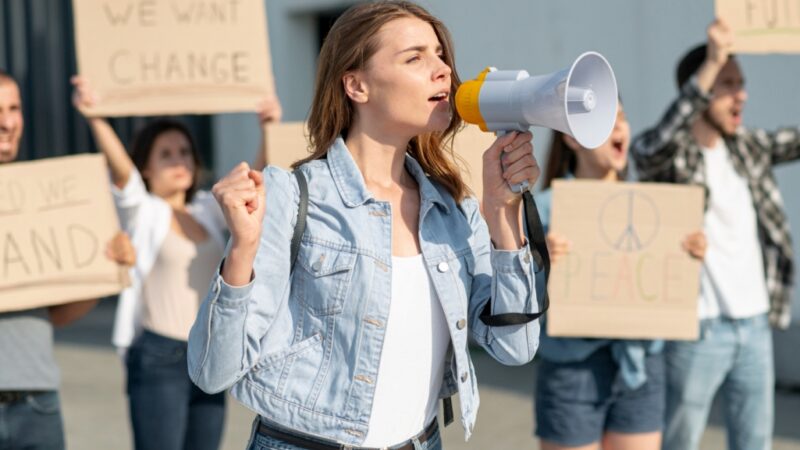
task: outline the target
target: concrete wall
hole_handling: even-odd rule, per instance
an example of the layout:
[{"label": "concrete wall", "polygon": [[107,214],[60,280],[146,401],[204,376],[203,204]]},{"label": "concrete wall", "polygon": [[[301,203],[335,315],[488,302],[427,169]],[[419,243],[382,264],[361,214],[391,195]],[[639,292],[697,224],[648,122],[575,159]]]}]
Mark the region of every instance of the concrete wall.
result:
[{"label": "concrete wall", "polygon": [[[458,70],[463,80],[473,77],[488,64],[507,69],[526,69],[532,74],[550,72],[567,65],[583,51],[594,50],[604,53],[614,68],[634,134],[655,123],[675,94],[674,65],[686,49],[705,40],[705,27],[713,18],[713,2],[692,0],[651,1],[629,0],[494,0],[427,0],[420,2],[446,23],[454,36]],[[315,16],[321,11],[342,7],[354,2],[331,0],[267,0],[271,47],[278,92],[283,104],[286,120],[304,120],[311,100],[317,45]],[[744,118],[746,125],[770,128],[800,123],[800,104],[797,93],[800,88],[800,56],[745,56],[740,57],[750,96]],[[217,173],[222,174],[241,159],[250,159],[259,139],[255,118],[243,115],[228,115],[215,118]],[[800,345],[800,300],[795,293],[793,330],[775,335],[779,378],[800,384],[800,362],[790,351]],[[792,164],[777,171],[792,227],[800,231],[800,165]],[[543,165],[548,141],[548,132],[534,129],[537,156]],[[795,243],[795,253],[800,256],[800,235]]]}]

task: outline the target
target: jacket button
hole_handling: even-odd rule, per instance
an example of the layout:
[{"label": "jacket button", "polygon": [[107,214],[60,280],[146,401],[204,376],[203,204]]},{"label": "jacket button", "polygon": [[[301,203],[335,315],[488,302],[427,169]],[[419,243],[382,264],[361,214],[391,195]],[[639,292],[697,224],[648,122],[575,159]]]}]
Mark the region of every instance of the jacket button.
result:
[{"label": "jacket button", "polygon": [[449,265],[445,262],[440,262],[437,266],[437,270],[442,273],[447,272],[449,269]]},{"label": "jacket button", "polygon": [[311,269],[313,270],[311,271],[317,272],[321,269],[322,265],[321,261],[317,261],[313,263]]},{"label": "jacket button", "polygon": [[469,373],[465,372],[461,375],[461,382],[466,382],[468,378],[468,374]]},{"label": "jacket button", "polygon": [[466,325],[466,320],[462,318],[463,319],[458,320],[456,324],[457,329],[460,330],[464,329]]}]

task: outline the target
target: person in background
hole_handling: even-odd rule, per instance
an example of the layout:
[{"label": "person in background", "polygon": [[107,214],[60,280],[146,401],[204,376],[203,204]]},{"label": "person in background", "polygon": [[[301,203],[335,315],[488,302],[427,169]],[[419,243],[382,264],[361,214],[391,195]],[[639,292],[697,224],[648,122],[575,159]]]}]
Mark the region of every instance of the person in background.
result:
[{"label": "person in background", "polygon": [[[540,357],[535,392],[536,431],[542,450],[656,450],[660,448],[664,414],[665,377],[662,353],[663,340],[590,339],[549,337],[543,330],[539,352]],[[628,150],[631,138],[630,128],[623,106],[620,101],[614,127],[607,141],[596,149],[583,148],[574,138],[554,130],[543,183],[544,191],[535,196],[543,223],[548,228],[552,206],[551,182],[556,179],[597,180],[612,183],[626,181]],[[573,247],[569,237],[548,230],[547,239],[552,265],[560,264]],[[676,243],[694,257],[702,260],[706,244],[703,232],[695,232],[686,237],[683,243]]]},{"label": "person in background", "polygon": [[[82,301],[27,310],[0,313],[0,420],[0,448],[6,449],[45,450],[60,450],[66,448],[59,395],[60,376],[53,349],[53,328],[67,325],[81,318],[97,304],[97,298]],[[24,126],[22,103],[18,83],[7,73],[0,69],[0,164],[12,163],[17,157]],[[123,266],[133,266],[136,256],[128,236],[120,232],[107,245],[105,252],[107,258]]]},{"label": "person in background", "polygon": [[[106,156],[112,179],[115,202],[124,228],[129,231],[139,257],[133,273],[133,286],[122,294],[117,311],[113,340],[125,357],[129,405],[135,448],[141,450],[217,449],[221,443],[225,412],[225,393],[208,395],[192,384],[187,372],[187,340],[202,298],[222,257],[227,229],[219,207],[209,193],[198,189],[200,158],[194,139],[186,126],[178,121],[166,118],[151,121],[136,134],[129,154],[106,118],[85,116],[99,148]],[[75,87],[74,106],[84,114],[98,99],[87,80],[77,76],[71,80]],[[265,122],[280,119],[280,105],[275,98],[265,100],[259,117]],[[255,158],[263,164],[264,154]]]},{"label": "person in background", "polygon": [[774,364],[770,324],[779,328],[787,328],[790,319],[794,261],[789,226],[773,171],[774,167],[800,158],[800,128],[784,128],[773,132],[743,127],[742,122],[747,95],[744,77],[735,56],[731,54],[733,31],[719,18],[709,26],[707,43],[691,50],[682,59],[677,68],[678,95],[659,122],[634,140],[632,154],[642,180],[698,185],[706,189],[704,225],[708,246],[702,272],[698,314],[701,321],[700,339],[692,342],[677,341],[667,343],[665,353],[667,372],[667,405],[663,449],[668,450],[694,450],[698,448],[714,396],[719,391],[723,393],[728,445],[731,450],[762,450],[771,448],[774,410]]}]

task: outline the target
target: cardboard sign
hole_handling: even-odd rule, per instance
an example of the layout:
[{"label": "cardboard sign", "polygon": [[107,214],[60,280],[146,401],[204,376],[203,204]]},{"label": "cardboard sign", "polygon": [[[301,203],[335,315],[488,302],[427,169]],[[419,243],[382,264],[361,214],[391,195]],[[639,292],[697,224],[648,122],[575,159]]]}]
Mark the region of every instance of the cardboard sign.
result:
[{"label": "cardboard sign", "polygon": [[86,113],[95,116],[121,116],[254,111],[260,100],[274,91],[274,86],[267,33],[266,14],[263,0],[73,0],[76,47],[79,73],[90,82],[98,97],[98,104]]},{"label": "cardboard sign", "polygon": [[612,183],[596,181],[554,181],[550,230],[571,241],[572,249],[564,258],[553,265],[548,285],[551,302],[547,320],[547,332],[553,336],[647,339],[654,338],[677,339],[696,339],[698,335],[697,304],[701,263],[683,250],[681,244],[686,236],[703,228],[703,192],[700,187],[650,183]]},{"label": "cardboard sign", "polygon": [[[270,123],[267,127],[266,139],[267,149],[266,160],[268,164],[288,169],[296,161],[309,156],[310,152],[310,144],[307,138],[308,133],[303,122]],[[473,192],[480,198],[482,191],[482,155],[496,139],[494,134],[481,131],[477,126],[469,125],[456,134],[454,145],[455,153],[462,158],[466,167],[462,167],[462,174],[465,181]]]},{"label": "cardboard sign", "polygon": [[310,155],[310,143],[307,138],[308,134],[305,122],[279,122],[268,124],[266,130],[266,160],[267,164],[283,168],[287,170],[291,170],[291,164]]},{"label": "cardboard sign", "polygon": [[0,167],[0,311],[20,310],[106,296],[120,292],[128,284],[127,271],[105,257],[106,245],[120,229],[110,190],[105,160],[101,155],[81,155],[1,165]]},{"label": "cardboard sign", "polygon": [[716,16],[724,19],[733,29],[735,34],[734,51],[741,53],[800,53],[800,2],[793,0],[715,0]]}]

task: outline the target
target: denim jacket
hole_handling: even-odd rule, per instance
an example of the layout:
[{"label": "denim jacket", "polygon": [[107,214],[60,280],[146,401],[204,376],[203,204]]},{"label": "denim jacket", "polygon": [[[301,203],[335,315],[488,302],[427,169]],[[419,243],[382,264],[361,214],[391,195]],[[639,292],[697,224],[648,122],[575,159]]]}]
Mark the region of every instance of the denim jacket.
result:
[{"label": "denim jacket", "polygon": [[[217,274],[190,333],[188,360],[190,378],[205,392],[218,392],[232,387],[231,395],[266,419],[283,427],[349,445],[361,445],[367,433],[391,297],[391,211],[389,203],[374,199],[341,137],[331,147],[326,158],[310,162],[300,167],[309,184],[309,201],[306,227],[295,266],[290,265],[290,244],[298,210],[299,190],[291,173],[272,167],[265,169],[266,211],[252,282],[239,288],[228,285]],[[480,403],[474,369],[468,350],[468,333],[500,363],[516,366],[531,361],[538,346],[539,322],[494,328],[484,325],[478,317],[489,300],[492,314],[537,312],[534,263],[527,247],[516,251],[495,251],[477,202],[471,197],[458,204],[442,187],[429,180],[416,160],[407,155],[405,168],[418,182],[420,194],[419,235],[423,259],[447,320],[450,342],[440,399],[459,393],[465,440],[470,435]]]}]

